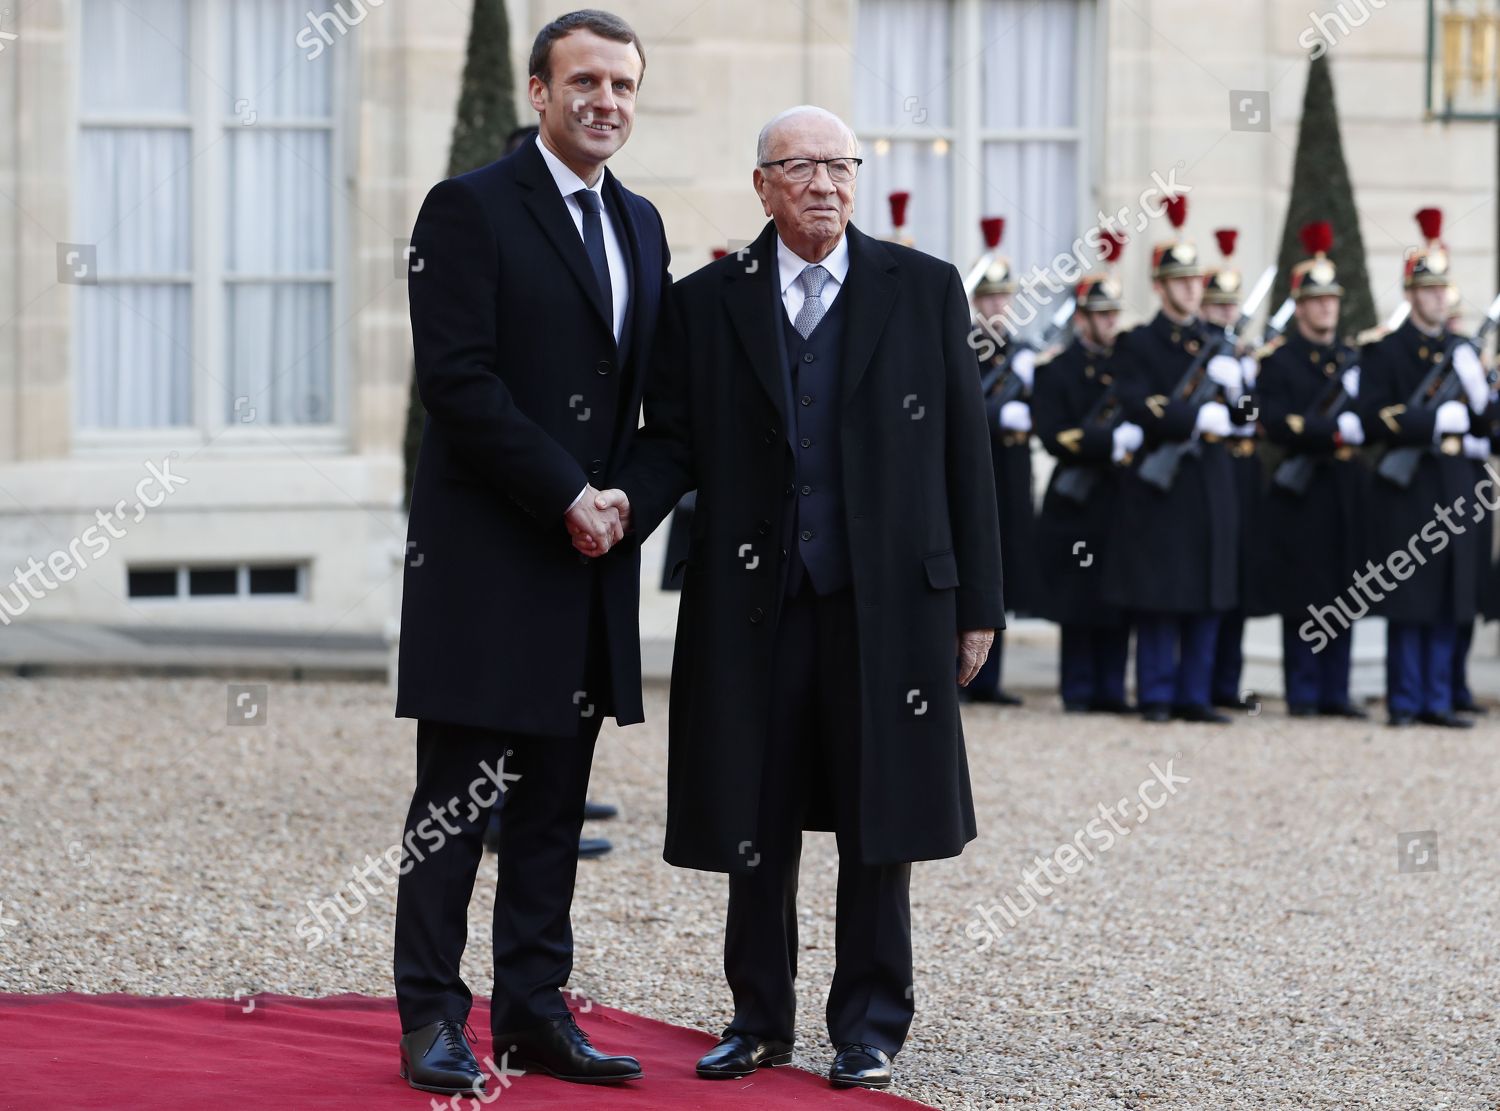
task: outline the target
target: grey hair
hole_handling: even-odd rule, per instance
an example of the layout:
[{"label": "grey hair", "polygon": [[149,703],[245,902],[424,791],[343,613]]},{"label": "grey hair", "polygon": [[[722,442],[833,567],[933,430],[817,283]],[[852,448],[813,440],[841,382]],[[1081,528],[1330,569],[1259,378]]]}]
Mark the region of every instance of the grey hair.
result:
[{"label": "grey hair", "polygon": [[782,111],[765,124],[759,134],[757,142],[756,165],[764,164],[769,158],[772,137],[779,126],[788,120],[796,117],[809,115],[834,121],[844,130],[850,141],[854,155],[858,156],[860,152],[860,144],[852,129],[837,115],[823,108],[812,105],[799,105]]}]

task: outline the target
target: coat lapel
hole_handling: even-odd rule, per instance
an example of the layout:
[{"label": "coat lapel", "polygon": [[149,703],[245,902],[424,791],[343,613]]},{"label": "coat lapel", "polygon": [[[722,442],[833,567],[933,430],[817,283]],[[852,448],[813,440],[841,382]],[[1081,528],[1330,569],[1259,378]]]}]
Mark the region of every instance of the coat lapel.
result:
[{"label": "coat lapel", "polygon": [[846,288],[839,295],[849,297],[845,326],[842,401],[847,403],[859,385],[889,318],[898,284],[893,274],[897,267],[896,259],[882,244],[849,225],[846,229],[850,253],[850,264]]},{"label": "coat lapel", "polygon": [[518,153],[517,180],[528,189],[525,198],[525,204],[572,273],[585,296],[594,307],[598,319],[613,335],[612,306],[606,306],[582,240],[548,167],[534,142],[527,142]]},{"label": "coat lapel", "polygon": [[776,408],[788,436],[787,388],[779,312],[781,308],[777,285],[777,266],[774,224],[768,223],[760,236],[729,264],[723,294],[728,314],[754,371]]}]

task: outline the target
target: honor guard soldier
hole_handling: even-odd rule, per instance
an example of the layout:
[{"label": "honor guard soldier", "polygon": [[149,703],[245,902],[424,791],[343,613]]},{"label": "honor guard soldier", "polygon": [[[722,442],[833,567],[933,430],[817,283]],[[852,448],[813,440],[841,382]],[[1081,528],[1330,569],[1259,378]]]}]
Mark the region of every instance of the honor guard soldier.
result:
[{"label": "honor guard soldier", "polygon": [[[1242,686],[1244,625],[1247,616],[1260,616],[1271,611],[1259,596],[1257,569],[1264,559],[1260,521],[1264,506],[1262,465],[1258,456],[1253,391],[1256,369],[1255,359],[1247,355],[1240,358],[1246,391],[1237,403],[1245,415],[1244,423],[1235,423],[1225,444],[1231,460],[1240,513],[1240,605],[1221,618],[1216,640],[1211,692],[1213,706],[1243,708]],[[1238,320],[1244,289],[1242,274],[1232,263],[1238,236],[1237,229],[1217,229],[1214,234],[1224,261],[1205,273],[1202,315],[1207,329],[1224,333]]]},{"label": "honor guard soldier", "polygon": [[1353,629],[1332,625],[1331,632],[1308,619],[1309,608],[1326,605],[1344,592],[1363,563],[1369,471],[1357,456],[1365,435],[1356,407],[1360,374],[1356,350],[1338,339],[1342,290],[1334,263],[1326,256],[1332,245],[1332,229],[1326,221],[1301,228],[1302,243],[1311,256],[1293,267],[1290,285],[1295,308],[1292,326],[1258,352],[1257,396],[1263,433],[1281,457],[1272,475],[1263,518],[1269,546],[1263,592],[1282,620],[1284,686],[1289,713],[1294,717],[1327,716],[1361,718],[1366,715],[1350,701],[1349,686]]},{"label": "honor guard soldier", "polygon": [[[1476,620],[1458,625],[1452,672],[1452,704],[1455,712],[1482,715],[1487,711],[1475,701],[1468,683],[1468,659],[1474,635]],[[1479,566],[1481,616],[1493,617],[1496,612],[1494,592],[1494,567],[1492,553],[1492,515],[1487,515],[1485,520],[1473,524],[1479,536],[1473,547]],[[1463,440],[1465,459],[1469,461],[1472,484],[1476,489],[1487,476],[1485,465],[1492,453],[1492,430],[1488,426],[1488,418],[1479,418]],[[1462,297],[1458,286],[1450,284],[1448,288],[1446,325],[1452,335],[1461,335]]]},{"label": "honor guard soldier", "polygon": [[[1145,438],[1132,466],[1123,473],[1107,551],[1103,593],[1106,601],[1132,611],[1136,630],[1137,696],[1144,719],[1227,723],[1230,719],[1212,709],[1210,685],[1219,617],[1239,604],[1239,520],[1230,458],[1223,443],[1233,429],[1232,410],[1243,389],[1242,369],[1233,354],[1204,359],[1206,335],[1199,317],[1204,272],[1194,245],[1177,237],[1154,247],[1151,274],[1161,309],[1150,322],[1126,332],[1117,340],[1109,368],[1121,397],[1125,419],[1141,427]],[[1168,214],[1176,230],[1185,222],[1186,200],[1179,197],[1168,201]],[[1160,479],[1157,462],[1175,460],[1175,471]]]},{"label": "honor guard soldier", "polygon": [[[982,323],[977,350],[991,437],[992,460],[1000,531],[1005,600],[1009,611],[1024,614],[1033,612],[1037,592],[1035,521],[1030,438],[1032,426],[1031,399],[1036,360],[1035,350],[1008,329],[1009,309],[1019,288],[1009,259],[998,253],[1005,222],[997,217],[982,221],[989,250],[987,263],[972,294],[975,313]],[[1023,699],[1003,690],[1003,631],[998,629],[987,662],[964,693],[970,700],[1018,706]]]},{"label": "honor guard soldier", "polygon": [[[1367,441],[1387,447],[1371,486],[1371,533],[1375,560],[1386,560],[1394,582],[1384,577],[1385,567],[1371,567],[1376,583],[1354,597],[1358,606],[1371,597],[1375,611],[1387,617],[1387,706],[1391,726],[1417,723],[1467,728],[1472,722],[1453,713],[1452,670],[1459,627],[1474,619],[1479,595],[1479,557],[1472,551],[1479,534],[1461,519],[1474,495],[1471,469],[1464,457],[1464,437],[1488,405],[1488,383],[1474,347],[1446,331],[1449,258],[1440,241],[1441,212],[1430,207],[1416,214],[1427,243],[1407,252],[1403,278],[1411,313],[1390,335],[1362,350],[1359,409]],[[1413,461],[1404,474],[1396,463]],[[1440,401],[1441,393],[1456,392],[1455,396]]]},{"label": "honor guard soldier", "polygon": [[1124,689],[1130,627],[1124,610],[1103,600],[1101,587],[1111,515],[1118,492],[1118,471],[1142,444],[1142,429],[1124,420],[1109,368],[1121,307],[1121,284],[1111,269],[1125,242],[1119,233],[1105,233],[1100,242],[1101,257],[1110,269],[1084,277],[1076,286],[1072,342],[1053,358],[1039,360],[1032,405],[1035,435],[1056,461],[1037,522],[1040,582],[1037,612],[1061,626],[1060,688],[1065,712],[1130,712]]}]

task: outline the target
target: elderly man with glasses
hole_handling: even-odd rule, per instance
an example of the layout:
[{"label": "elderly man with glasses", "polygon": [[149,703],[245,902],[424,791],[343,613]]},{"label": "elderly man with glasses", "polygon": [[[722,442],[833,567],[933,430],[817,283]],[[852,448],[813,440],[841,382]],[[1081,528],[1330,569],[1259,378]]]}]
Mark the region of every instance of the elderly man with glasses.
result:
[{"label": "elderly man with glasses", "polygon": [[753,184],[770,221],[754,242],[675,285],[646,392],[646,422],[615,484],[596,501],[643,535],[656,527],[687,491],[697,489],[697,512],[683,589],[672,684],[667,860],[675,865],[730,873],[724,963],[735,1010],[721,1043],[697,1064],[704,1078],[739,1078],[790,1059],[794,1032],[798,872],[803,830],[833,830],[839,850],[835,971],[825,1015],[835,1054],[829,1077],[836,1086],[886,1087],[914,1015],[909,889],[910,862],[956,856],[976,832],[954,677],[966,685],[980,668],[1003,616],[999,548],[986,419],[967,337],[970,311],[954,267],[909,248],[872,239],[849,224],[859,163],[857,140],[841,119],[806,105],[776,116],[761,132]]}]

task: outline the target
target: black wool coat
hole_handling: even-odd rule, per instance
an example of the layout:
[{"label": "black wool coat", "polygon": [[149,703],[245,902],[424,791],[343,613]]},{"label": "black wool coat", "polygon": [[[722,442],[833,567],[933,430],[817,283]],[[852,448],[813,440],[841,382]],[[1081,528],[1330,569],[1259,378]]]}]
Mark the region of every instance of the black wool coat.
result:
[{"label": "black wool coat", "polygon": [[[861,702],[859,779],[862,853],[867,864],[953,857],[976,834],[955,680],[955,644],[958,631],[1003,626],[999,541],[983,406],[967,337],[969,315],[960,279],[951,265],[904,247],[872,239],[849,226],[850,270],[838,297],[848,298],[841,366],[841,444],[858,639]],[[770,668],[790,544],[786,507],[795,492],[774,227],[769,223],[752,245],[685,278],[673,288],[673,318],[647,388],[645,425],[621,477],[639,531],[654,529],[689,488],[697,492],[673,663],[666,859],[675,865],[739,873],[750,867],[741,846],[759,841],[756,828],[770,699]]]}]

